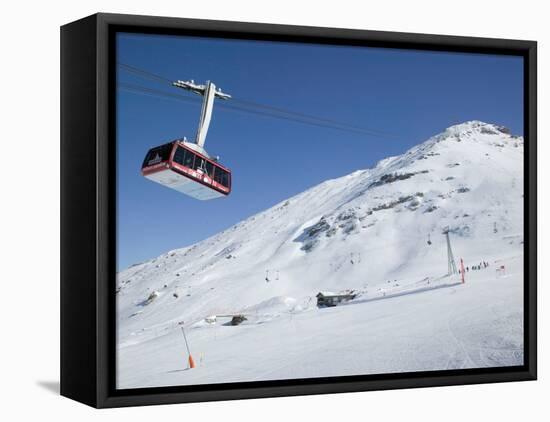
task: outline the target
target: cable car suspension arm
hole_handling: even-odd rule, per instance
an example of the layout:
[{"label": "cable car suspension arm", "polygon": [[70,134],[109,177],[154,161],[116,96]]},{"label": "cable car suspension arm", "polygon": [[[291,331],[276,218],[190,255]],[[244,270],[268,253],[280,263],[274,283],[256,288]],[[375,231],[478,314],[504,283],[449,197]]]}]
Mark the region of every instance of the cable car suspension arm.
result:
[{"label": "cable car suspension arm", "polygon": [[232,97],[229,94],[223,93],[221,89],[216,89],[215,84],[208,80],[205,85],[195,84],[194,80],[186,81],[179,80],[172,83],[173,86],[187,90],[199,95],[203,96],[203,100],[200,118],[195,141],[199,147],[204,148],[204,146],[211,119],[214,102],[215,97],[226,100]]}]

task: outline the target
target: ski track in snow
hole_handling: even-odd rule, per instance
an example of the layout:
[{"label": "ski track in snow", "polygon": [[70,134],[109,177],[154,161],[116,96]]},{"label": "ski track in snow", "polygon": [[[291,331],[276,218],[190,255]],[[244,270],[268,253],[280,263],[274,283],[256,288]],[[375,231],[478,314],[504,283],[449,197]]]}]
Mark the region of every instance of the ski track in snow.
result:
[{"label": "ski track in snow", "polygon": [[[509,134],[502,127],[475,121],[454,126],[399,156],[387,158],[372,169],[360,170],[314,187],[197,244],[169,252],[120,272],[117,278],[117,387],[126,388],[232,382],[518,365],[523,364],[523,168],[523,139]],[[455,259],[463,258],[468,267],[487,260],[489,268],[466,272],[466,284],[461,284],[459,276],[443,277],[447,270],[446,243],[441,230],[448,225]],[[315,295],[320,291],[342,291],[352,288],[358,295],[354,300],[334,308],[317,309]],[[213,326],[203,320],[210,315],[229,315],[242,312],[248,319],[238,326],[225,325],[231,317],[220,318]],[[197,367],[189,370],[180,326],[184,326]],[[504,274],[494,271],[504,264]]]}]

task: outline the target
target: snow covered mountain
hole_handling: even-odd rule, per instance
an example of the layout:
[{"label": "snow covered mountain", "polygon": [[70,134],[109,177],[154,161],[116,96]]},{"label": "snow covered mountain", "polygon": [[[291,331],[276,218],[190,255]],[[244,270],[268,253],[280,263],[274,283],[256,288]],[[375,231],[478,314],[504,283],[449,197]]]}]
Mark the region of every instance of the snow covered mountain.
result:
[{"label": "snow covered mountain", "polygon": [[[453,126],[399,156],[384,159],[371,169],[361,170],[318,185],[195,245],[172,251],[120,272],[117,278],[118,388],[227,382],[510,365],[523,363],[523,139],[496,125],[473,121]],[[353,290],[358,297],[341,307],[318,309],[315,296],[320,291],[337,291]],[[447,277],[447,245],[442,231],[448,226],[455,261],[463,259],[468,271],[463,285],[458,275]],[[185,327],[197,368],[186,370],[186,352],[180,327]],[[233,314],[243,314],[248,319],[238,326],[224,325]],[[470,268],[487,261],[478,271]]]}]

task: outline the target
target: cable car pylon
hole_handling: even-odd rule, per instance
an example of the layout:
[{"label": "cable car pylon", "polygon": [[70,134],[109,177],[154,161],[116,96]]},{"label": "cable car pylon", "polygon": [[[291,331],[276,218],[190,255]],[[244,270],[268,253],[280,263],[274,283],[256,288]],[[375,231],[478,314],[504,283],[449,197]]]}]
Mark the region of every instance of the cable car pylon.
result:
[{"label": "cable car pylon", "polygon": [[459,274],[458,273],[451,246],[449,234],[450,230],[448,226],[443,229],[443,230],[442,234],[446,236],[447,247],[448,263],[448,276],[455,274]]}]

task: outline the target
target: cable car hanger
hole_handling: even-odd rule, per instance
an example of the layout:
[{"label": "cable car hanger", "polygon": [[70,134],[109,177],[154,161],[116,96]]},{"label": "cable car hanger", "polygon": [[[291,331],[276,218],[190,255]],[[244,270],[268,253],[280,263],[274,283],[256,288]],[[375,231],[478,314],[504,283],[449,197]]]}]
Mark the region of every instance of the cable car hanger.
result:
[{"label": "cable car hanger", "polygon": [[217,162],[220,157],[211,157],[204,147],[212,115],[214,100],[218,98],[224,100],[232,98],[229,94],[223,93],[221,89],[217,89],[214,83],[208,81],[203,85],[197,84],[193,81],[183,81],[179,80],[172,83],[176,87],[190,91],[203,97],[201,112],[195,142],[190,142],[185,138],[176,140],[150,149],[144,159],[141,170],[143,176],[150,180],[200,200],[206,200],[228,196],[231,190],[231,171]]},{"label": "cable car hanger", "polygon": [[195,140],[195,144],[198,150],[203,154],[210,157],[204,148],[204,146],[212,115],[213,107],[215,98],[226,100],[230,99],[231,95],[223,93],[221,89],[217,89],[214,83],[207,81],[206,84],[202,85],[195,84],[194,80],[186,81],[177,80],[171,84],[179,88],[190,91],[203,97],[203,100],[200,119]]}]

